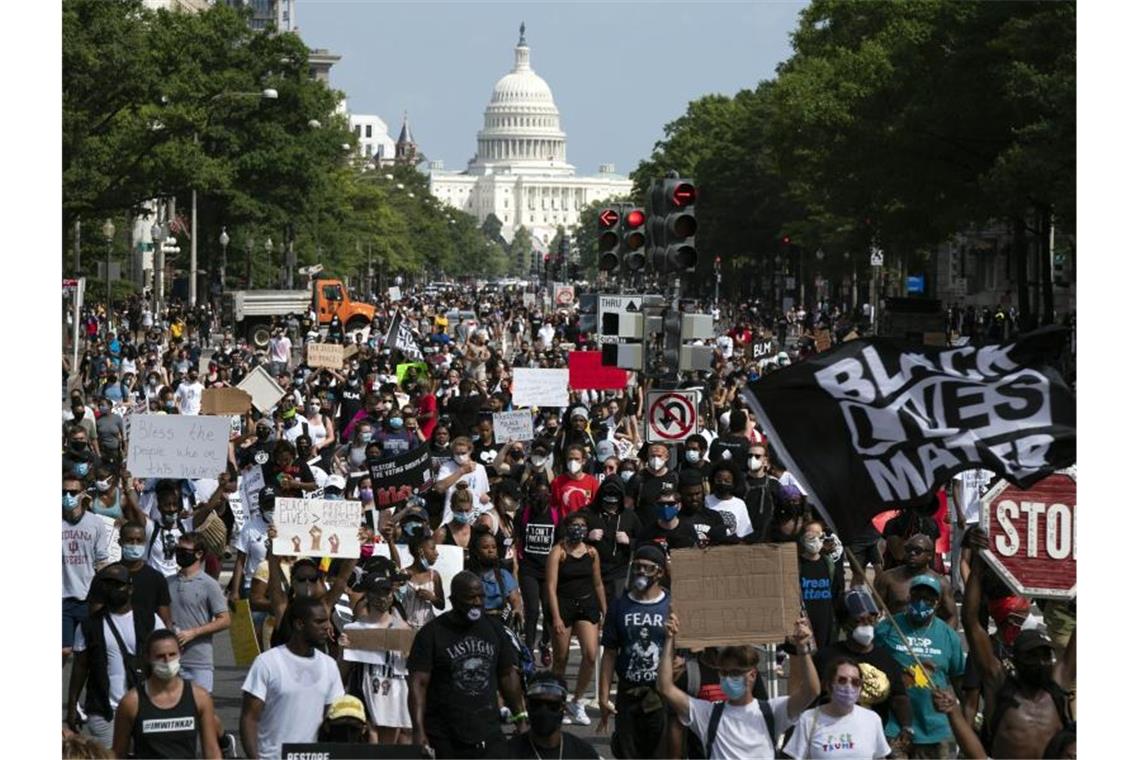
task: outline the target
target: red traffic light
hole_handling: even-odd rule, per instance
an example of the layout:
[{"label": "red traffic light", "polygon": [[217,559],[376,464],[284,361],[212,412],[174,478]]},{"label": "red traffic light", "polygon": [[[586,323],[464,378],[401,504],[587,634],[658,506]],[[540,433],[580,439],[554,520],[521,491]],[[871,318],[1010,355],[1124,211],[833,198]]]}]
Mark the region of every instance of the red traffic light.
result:
[{"label": "red traffic light", "polygon": [[626,225],[630,227],[639,227],[644,225],[646,218],[644,213],[639,209],[633,209],[626,214],[625,221]]},{"label": "red traffic light", "polygon": [[607,208],[602,210],[599,216],[599,222],[602,227],[612,227],[618,223],[620,217],[616,210],[611,208]]},{"label": "red traffic light", "polygon": [[692,184],[686,183],[680,183],[673,188],[672,199],[673,205],[679,207],[691,204],[695,202],[696,190]]},{"label": "red traffic light", "polygon": [[781,244],[785,246],[786,246],[791,244],[791,240],[789,236],[786,235],[781,238]]},{"label": "red traffic light", "polygon": [[550,256],[549,254],[545,254],[544,257],[544,262],[549,262],[551,257]]}]

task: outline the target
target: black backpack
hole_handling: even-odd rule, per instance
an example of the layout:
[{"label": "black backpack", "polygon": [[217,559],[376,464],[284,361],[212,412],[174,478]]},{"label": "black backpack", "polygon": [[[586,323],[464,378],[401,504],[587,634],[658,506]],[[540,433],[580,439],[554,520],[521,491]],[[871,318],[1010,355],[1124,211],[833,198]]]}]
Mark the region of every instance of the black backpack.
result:
[{"label": "black backpack", "polygon": [[[711,758],[712,750],[715,742],[720,721],[727,703],[723,700],[714,703],[709,722],[705,747],[705,758]],[[771,745],[775,752],[776,745],[774,715],[769,702],[765,700],[756,700],[763,717]]]}]

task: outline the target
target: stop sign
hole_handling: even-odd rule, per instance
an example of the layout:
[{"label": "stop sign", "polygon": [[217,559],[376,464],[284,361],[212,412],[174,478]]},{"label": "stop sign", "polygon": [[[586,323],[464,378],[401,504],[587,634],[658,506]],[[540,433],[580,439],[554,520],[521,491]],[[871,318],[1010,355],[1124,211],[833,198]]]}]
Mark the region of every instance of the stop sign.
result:
[{"label": "stop sign", "polygon": [[1076,473],[1074,467],[1049,475],[1025,491],[1003,480],[989,491],[982,500],[982,524],[986,527],[990,542],[990,549],[983,552],[983,556],[1008,585],[1023,596],[1062,599],[1072,599],[1076,592]]}]

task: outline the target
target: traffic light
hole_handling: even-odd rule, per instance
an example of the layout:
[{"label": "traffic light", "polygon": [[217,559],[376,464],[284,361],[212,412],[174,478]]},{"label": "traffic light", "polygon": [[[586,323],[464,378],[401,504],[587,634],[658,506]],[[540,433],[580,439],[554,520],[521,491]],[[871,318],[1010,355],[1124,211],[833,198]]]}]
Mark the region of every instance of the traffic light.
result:
[{"label": "traffic light", "polygon": [[598,219],[598,267],[600,271],[612,271],[618,267],[619,261],[617,249],[619,242],[619,223],[621,219],[620,209],[615,206],[608,206],[601,209]]},{"label": "traffic light", "polygon": [[645,248],[646,238],[646,216],[644,210],[640,208],[629,207],[624,210],[621,229],[622,259],[625,271],[630,273],[639,272],[645,268],[646,262]]},{"label": "traffic light", "polygon": [[696,268],[698,255],[695,243],[695,235],[697,230],[696,207],[696,189],[691,180],[673,176],[654,183],[650,191],[650,232],[651,248],[650,259],[654,270],[661,273],[686,271],[691,272]]}]

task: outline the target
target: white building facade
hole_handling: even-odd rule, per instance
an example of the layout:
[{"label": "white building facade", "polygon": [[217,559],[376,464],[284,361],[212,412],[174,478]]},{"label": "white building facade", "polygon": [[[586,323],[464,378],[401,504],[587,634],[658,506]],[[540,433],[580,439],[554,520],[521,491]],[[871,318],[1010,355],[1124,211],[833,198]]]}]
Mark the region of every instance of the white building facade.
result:
[{"label": "white building facade", "polygon": [[395,141],[390,137],[387,124],[378,116],[366,114],[350,114],[349,119],[350,128],[357,136],[359,153],[361,157],[370,160],[389,163],[395,158]]},{"label": "white building facade", "polygon": [[549,86],[530,66],[530,52],[523,25],[515,52],[514,68],[497,82],[485,112],[483,128],[476,134],[477,152],[464,171],[445,171],[439,161],[431,162],[429,175],[431,191],[441,202],[474,216],[481,223],[492,213],[503,223],[502,236],[510,241],[521,226],[527,227],[537,245],[545,246],[553,239],[559,224],[569,229],[577,227],[580,209],[592,202],[630,193],[633,181],[615,173],[613,165],[603,165],[598,176],[576,177],[574,165],[567,163],[566,136],[560,126],[560,115]]}]

